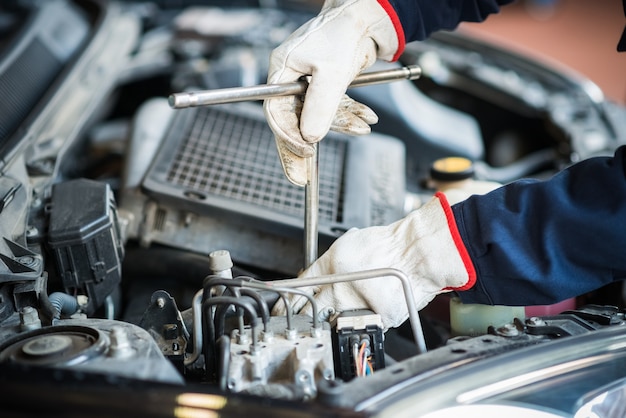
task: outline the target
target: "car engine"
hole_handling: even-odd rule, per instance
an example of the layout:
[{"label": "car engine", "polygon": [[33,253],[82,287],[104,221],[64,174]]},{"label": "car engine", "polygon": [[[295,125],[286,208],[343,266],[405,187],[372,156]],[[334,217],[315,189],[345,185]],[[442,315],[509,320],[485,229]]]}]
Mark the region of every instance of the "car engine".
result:
[{"label": "car engine", "polygon": [[[138,416],[270,416],[424,416],[437,410],[500,415],[519,409],[527,416],[571,416],[596,408],[616,407],[625,397],[626,336],[623,288],[614,286],[550,307],[502,307],[502,315],[481,306],[460,310],[455,295],[442,295],[398,328],[384,332],[379,316],[373,311],[319,312],[305,286],[386,276],[402,282],[407,302],[412,295],[403,272],[391,269],[296,280],[305,263],[305,190],[286,180],[259,101],[174,109],[167,102],[172,93],[264,84],[270,51],[314,14],[320,3],[301,1],[181,1],[27,0],[3,2],[0,11],[0,198],[0,356],[3,411],[13,417],[55,412],[65,416],[128,413]],[[352,89],[348,94],[371,107],[381,118],[372,133],[361,139],[331,132],[319,146],[319,255],[348,229],[390,224],[433,197],[432,164],[441,158],[458,157],[472,161],[475,181],[504,184],[526,176],[543,179],[582,159],[611,153],[626,142],[626,109],[606,99],[591,81],[456,33],[442,33],[408,47],[397,63],[375,63],[375,71],[416,64],[422,71],[421,78]],[[292,293],[309,298],[315,314],[272,315],[272,306]],[[454,327],[458,317],[487,316],[471,329]]]}]

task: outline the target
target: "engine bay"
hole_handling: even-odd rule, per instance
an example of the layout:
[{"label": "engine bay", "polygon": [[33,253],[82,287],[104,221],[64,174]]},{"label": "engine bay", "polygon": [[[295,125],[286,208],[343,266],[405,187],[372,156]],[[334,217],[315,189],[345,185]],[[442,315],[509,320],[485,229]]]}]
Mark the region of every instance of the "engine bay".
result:
[{"label": "engine bay", "polygon": [[[502,307],[504,319],[495,319],[495,312],[461,311],[460,316],[486,316],[479,328],[459,333],[450,310],[457,302],[453,294],[441,295],[420,313],[411,309],[411,291],[404,272],[386,269],[302,280],[296,278],[304,264],[305,191],[286,180],[259,101],[175,110],[166,100],[171,93],[264,84],[270,51],[320,7],[314,2],[134,2],[88,0],[10,1],[0,9],[0,91],[6,99],[0,121],[0,359],[5,412],[71,411],[77,403],[68,393],[82,393],[84,413],[196,416],[193,411],[221,411],[227,417],[246,413],[323,416],[414,416],[458,405],[501,405],[568,417],[625,379],[624,293],[620,284],[550,307]],[[409,45],[398,63],[376,63],[374,70],[420,65],[421,78],[349,90],[349,95],[373,108],[381,120],[364,139],[331,132],[320,145],[319,254],[348,229],[390,224],[425,202],[436,193],[429,178],[434,160],[459,156],[473,161],[477,181],[506,183],[525,177],[544,179],[582,159],[611,153],[626,142],[626,109],[605,99],[593,82],[456,33],[441,33],[424,42]],[[370,310],[322,313],[302,287],[385,276],[402,283],[410,317],[401,327],[384,332],[379,316]],[[273,305],[291,293],[310,298],[314,314],[271,315]],[[32,386],[43,390],[36,403],[28,404],[34,393]],[[127,404],[132,393],[142,406]]]}]

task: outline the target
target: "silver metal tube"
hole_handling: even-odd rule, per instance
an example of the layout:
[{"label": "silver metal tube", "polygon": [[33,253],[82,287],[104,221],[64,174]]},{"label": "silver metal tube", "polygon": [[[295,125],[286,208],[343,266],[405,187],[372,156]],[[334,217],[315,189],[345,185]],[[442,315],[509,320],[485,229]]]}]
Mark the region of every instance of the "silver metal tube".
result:
[{"label": "silver metal tube", "polygon": [[415,300],[409,278],[402,271],[391,268],[382,268],[357,272],[322,276],[307,278],[300,278],[271,281],[263,283],[270,285],[290,288],[294,287],[317,286],[352,281],[391,276],[396,278],[401,281],[403,289],[411,326],[417,347],[419,353],[425,353],[427,350],[419,315],[414,303]]},{"label": "silver metal tube", "polygon": [[184,365],[187,366],[196,362],[202,350],[203,335],[202,334],[202,303],[203,289],[197,291],[192,300],[193,329],[193,349],[191,354],[184,359]]},{"label": "silver metal tube", "polygon": [[282,299],[285,306],[286,312],[287,331],[288,330],[292,330],[292,323],[293,311],[286,294],[279,292],[279,295]]},{"label": "silver metal tube", "polygon": [[[306,91],[308,84],[305,80],[296,82],[276,84],[264,84],[253,86],[176,93],[169,96],[168,101],[169,105],[175,109],[236,102],[258,100],[263,100],[267,98],[294,95],[303,95]],[[421,77],[421,68],[415,65],[400,68],[360,74],[354,79],[349,88],[390,82],[404,79],[413,80]]]},{"label": "silver metal tube", "polygon": [[305,81],[290,83],[229,88],[181,93],[175,93],[169,96],[168,102],[171,107],[177,109],[192,107],[245,101],[262,100],[269,97],[274,97],[304,94],[307,86]]},{"label": "silver metal tube", "polygon": [[317,258],[318,254],[318,229],[319,207],[319,144],[314,144],[314,155],[306,159],[307,163],[307,170],[308,180],[305,186],[305,200],[304,249],[304,269],[308,268]]},{"label": "silver metal tube", "polygon": [[[242,282],[241,286],[245,288],[249,287],[253,289],[264,290],[276,292],[280,294],[285,293],[297,294],[306,297],[309,301],[311,303],[313,315],[313,322],[314,328],[319,328],[318,313],[317,303],[313,296],[302,290],[294,287],[282,287],[272,285],[274,284],[279,284],[281,281],[270,282],[270,286],[264,282],[254,280],[252,281],[248,281]],[[291,308],[286,299],[284,301],[288,316]]]},{"label": "silver metal tube", "polygon": [[348,87],[351,88],[392,82],[402,80],[414,80],[419,78],[422,73],[421,67],[415,65],[411,65],[396,69],[379,71],[366,73],[363,73],[356,77]]},{"label": "silver metal tube", "polygon": [[112,295],[109,295],[105,298],[104,303],[104,315],[106,319],[110,319],[111,320],[115,319],[116,312],[115,311],[115,306]]}]

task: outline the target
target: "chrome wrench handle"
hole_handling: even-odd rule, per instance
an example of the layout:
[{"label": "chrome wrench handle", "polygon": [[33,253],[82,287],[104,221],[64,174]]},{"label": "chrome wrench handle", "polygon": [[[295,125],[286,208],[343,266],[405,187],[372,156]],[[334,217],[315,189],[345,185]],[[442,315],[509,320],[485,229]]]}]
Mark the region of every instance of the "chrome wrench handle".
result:
[{"label": "chrome wrench handle", "polygon": [[[192,92],[184,92],[171,94],[168,98],[169,105],[175,109],[245,101],[263,100],[268,98],[292,95],[301,95],[305,94],[308,84],[305,80],[296,82],[276,84],[263,84],[254,86],[229,88],[210,90],[203,90]],[[379,84],[402,80],[413,80],[419,78],[422,73],[421,69],[417,64],[394,69],[365,73],[358,75],[349,86],[349,88]]]}]

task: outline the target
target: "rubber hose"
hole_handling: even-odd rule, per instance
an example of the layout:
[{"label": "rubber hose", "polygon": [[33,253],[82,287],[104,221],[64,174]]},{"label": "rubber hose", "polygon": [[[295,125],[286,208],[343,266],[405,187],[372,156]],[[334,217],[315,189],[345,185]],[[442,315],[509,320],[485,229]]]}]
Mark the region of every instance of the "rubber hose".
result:
[{"label": "rubber hose", "polygon": [[53,292],[48,298],[55,310],[54,317],[56,319],[61,318],[61,316],[69,316],[77,312],[79,307],[78,302],[76,298],[68,294],[60,292]]}]

